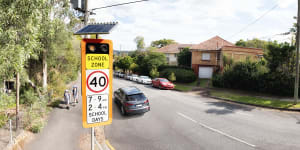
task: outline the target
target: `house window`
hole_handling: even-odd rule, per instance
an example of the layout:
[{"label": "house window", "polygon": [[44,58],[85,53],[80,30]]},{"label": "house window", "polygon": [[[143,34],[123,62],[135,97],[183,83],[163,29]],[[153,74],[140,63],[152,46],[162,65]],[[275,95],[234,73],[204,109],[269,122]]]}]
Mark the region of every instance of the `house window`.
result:
[{"label": "house window", "polygon": [[210,60],[210,53],[202,53],[202,60]]}]

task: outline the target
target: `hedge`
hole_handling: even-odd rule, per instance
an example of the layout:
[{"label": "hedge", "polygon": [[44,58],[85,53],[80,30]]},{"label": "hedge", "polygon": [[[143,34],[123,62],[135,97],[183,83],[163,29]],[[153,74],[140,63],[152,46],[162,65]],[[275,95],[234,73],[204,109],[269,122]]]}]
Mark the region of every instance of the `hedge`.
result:
[{"label": "hedge", "polygon": [[171,75],[172,71],[174,73],[176,78],[176,82],[183,83],[190,83],[195,81],[196,79],[197,78],[192,69],[187,69],[179,68],[173,67],[175,68],[168,68],[161,71],[160,74],[161,77],[167,78]]}]

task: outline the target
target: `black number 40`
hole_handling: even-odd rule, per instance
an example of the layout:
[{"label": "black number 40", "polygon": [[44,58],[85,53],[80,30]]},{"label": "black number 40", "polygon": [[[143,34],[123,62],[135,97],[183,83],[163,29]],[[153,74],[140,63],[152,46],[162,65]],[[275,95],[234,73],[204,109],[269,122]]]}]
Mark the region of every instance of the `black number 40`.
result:
[{"label": "black number 40", "polygon": [[93,86],[97,87],[98,83],[100,87],[104,87],[105,86],[107,81],[106,82],[106,78],[102,76],[102,77],[99,78],[99,80],[97,80],[97,77],[94,77],[90,83],[90,85],[95,85]]}]

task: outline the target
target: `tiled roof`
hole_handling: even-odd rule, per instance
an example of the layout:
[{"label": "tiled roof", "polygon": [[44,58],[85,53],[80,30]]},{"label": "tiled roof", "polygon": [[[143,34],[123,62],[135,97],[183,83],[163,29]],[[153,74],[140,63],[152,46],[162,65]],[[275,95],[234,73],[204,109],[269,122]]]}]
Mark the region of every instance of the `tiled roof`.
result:
[{"label": "tiled roof", "polygon": [[224,46],[233,46],[235,45],[225,40],[218,36],[216,36],[212,38],[199,44],[196,44],[194,45],[189,49],[194,50],[218,50]]},{"label": "tiled roof", "polygon": [[172,44],[168,45],[156,50],[156,52],[167,53],[178,53],[181,51],[178,49],[183,48],[190,47],[193,45],[191,44],[182,44],[174,43],[176,44]]}]

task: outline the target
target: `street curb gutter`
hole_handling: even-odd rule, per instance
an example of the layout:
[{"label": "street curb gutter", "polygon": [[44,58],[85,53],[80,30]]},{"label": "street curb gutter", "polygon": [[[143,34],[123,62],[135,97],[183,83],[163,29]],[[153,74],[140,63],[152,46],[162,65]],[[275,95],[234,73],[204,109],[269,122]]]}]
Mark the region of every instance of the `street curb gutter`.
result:
[{"label": "street curb gutter", "polygon": [[105,142],[107,146],[108,146],[110,150],[115,150],[114,146],[113,148],[112,146],[107,139]]},{"label": "street curb gutter", "polygon": [[212,98],[225,101],[234,103],[246,105],[258,107],[270,109],[285,111],[296,112],[300,112],[300,109],[293,109],[281,108],[277,108],[268,106],[264,106],[260,105],[252,104],[241,102],[235,101],[228,99],[218,97],[212,96],[208,96],[211,98]]}]

